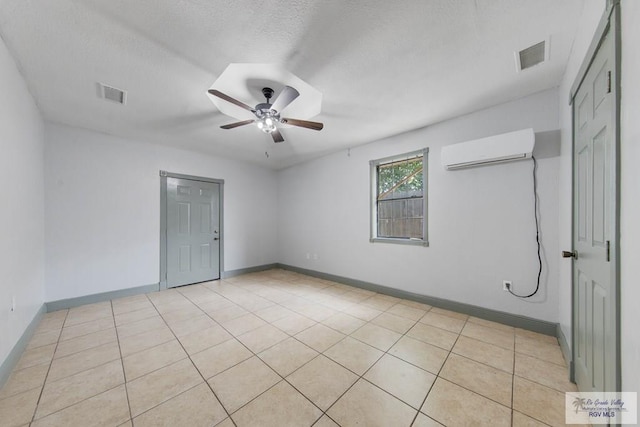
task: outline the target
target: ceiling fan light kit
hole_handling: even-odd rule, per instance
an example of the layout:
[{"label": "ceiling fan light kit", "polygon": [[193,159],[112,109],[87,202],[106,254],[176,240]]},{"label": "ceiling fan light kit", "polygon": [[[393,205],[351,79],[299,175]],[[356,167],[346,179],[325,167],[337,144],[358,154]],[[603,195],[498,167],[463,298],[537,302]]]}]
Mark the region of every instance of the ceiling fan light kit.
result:
[{"label": "ceiling fan light kit", "polygon": [[[211,99],[221,112],[234,117],[241,118],[240,114],[234,114],[237,109],[233,112],[227,111],[227,105],[232,104],[253,114],[255,118],[222,125],[221,128],[227,130],[253,123],[263,132],[271,135],[275,143],[285,141],[279,129],[281,124],[305,128],[318,131],[323,129],[323,123],[283,117],[280,114],[295,100],[300,96],[300,92],[292,86],[286,85],[277,95],[273,88],[265,86],[260,90],[266,101],[252,107],[237,99],[217,89],[211,88],[208,93],[226,102],[220,103],[213,98]],[[304,90],[307,95],[311,91],[319,93],[302,81],[296,78],[293,83],[302,85]],[[227,74],[230,69],[242,69],[250,64],[231,64],[223,74]],[[281,70],[273,69],[265,65],[265,73],[276,72],[281,76],[287,75]],[[313,104],[317,103],[318,113],[320,97],[312,97]],[[297,104],[293,109],[300,112]],[[274,98],[273,103],[270,101]],[[221,80],[222,76],[217,81]]]}]

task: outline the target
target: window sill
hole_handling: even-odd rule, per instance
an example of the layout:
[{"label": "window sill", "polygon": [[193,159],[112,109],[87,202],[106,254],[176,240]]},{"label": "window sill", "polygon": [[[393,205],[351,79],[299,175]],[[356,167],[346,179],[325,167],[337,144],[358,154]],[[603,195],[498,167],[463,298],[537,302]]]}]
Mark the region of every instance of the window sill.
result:
[{"label": "window sill", "polygon": [[374,238],[370,238],[370,243],[387,243],[405,245],[418,246],[429,247],[429,242],[424,240],[414,239],[389,238],[384,238],[376,237]]}]

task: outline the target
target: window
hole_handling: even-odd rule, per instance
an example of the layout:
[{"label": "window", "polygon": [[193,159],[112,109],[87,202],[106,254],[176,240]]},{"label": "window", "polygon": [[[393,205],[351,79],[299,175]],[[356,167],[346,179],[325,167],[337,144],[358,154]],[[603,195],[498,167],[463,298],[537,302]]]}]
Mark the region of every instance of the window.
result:
[{"label": "window", "polygon": [[428,148],[418,151],[370,162],[371,168],[371,192],[372,196],[371,211],[371,241],[422,245],[427,247],[427,164]]}]

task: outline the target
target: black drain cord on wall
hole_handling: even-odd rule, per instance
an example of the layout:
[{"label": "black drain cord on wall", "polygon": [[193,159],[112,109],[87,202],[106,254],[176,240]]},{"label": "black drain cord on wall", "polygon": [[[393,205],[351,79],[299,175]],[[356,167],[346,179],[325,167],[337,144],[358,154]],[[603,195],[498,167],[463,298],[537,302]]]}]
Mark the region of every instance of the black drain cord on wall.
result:
[{"label": "black drain cord on wall", "polygon": [[513,295],[519,298],[529,298],[535,295],[538,291],[540,286],[540,282],[542,270],[541,247],[539,233],[538,205],[537,188],[537,179],[536,175],[537,169],[537,163],[536,158],[532,156],[531,158],[533,162],[533,184],[534,206],[534,212],[536,231],[537,254],[539,265],[536,288],[531,294],[527,295],[519,295],[513,292],[510,285],[507,290]]}]

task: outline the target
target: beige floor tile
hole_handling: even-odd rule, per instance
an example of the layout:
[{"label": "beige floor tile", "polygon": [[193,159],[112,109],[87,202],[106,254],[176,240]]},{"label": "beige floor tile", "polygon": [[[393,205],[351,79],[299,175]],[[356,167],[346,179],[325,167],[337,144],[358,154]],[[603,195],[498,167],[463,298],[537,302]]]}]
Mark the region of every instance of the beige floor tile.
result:
[{"label": "beige floor tile", "polygon": [[322,410],[327,409],[359,378],[348,370],[324,356],[320,355],[287,377],[287,381],[303,394]]},{"label": "beige floor tile", "polygon": [[182,296],[166,301],[154,301],[154,305],[160,314],[164,316],[172,312],[176,312],[184,310],[192,310],[196,308],[195,305]]},{"label": "beige floor tile", "polygon": [[434,374],[438,373],[448,355],[448,352],[438,347],[405,336],[396,343],[388,352],[395,356],[430,372]]},{"label": "beige floor tile", "polygon": [[495,329],[501,330],[505,332],[512,333],[515,331],[515,328],[511,326],[500,323],[487,320],[475,317],[471,316],[473,317],[469,317],[468,321],[472,323],[479,324],[479,325]]},{"label": "beige floor tile", "polygon": [[568,371],[565,367],[549,362],[522,354],[516,352],[515,357],[515,375],[522,377],[554,389],[561,392],[577,391],[576,385],[568,380]]},{"label": "beige floor tile", "polygon": [[[217,299],[211,300],[197,304],[199,308],[205,312],[210,315],[213,313],[217,313],[224,309],[232,307],[237,307],[235,304],[223,297],[217,295]],[[228,318],[224,320],[229,320]]]},{"label": "beige floor tile", "polygon": [[155,316],[142,320],[121,325],[117,326],[117,331],[119,339],[121,340],[124,338],[140,334],[146,332],[158,329],[162,329],[166,327],[166,324],[163,319],[159,316]]},{"label": "beige floor tile", "polygon": [[28,344],[26,348],[31,349],[47,345],[56,343],[60,336],[61,330],[55,330],[42,332],[34,334]]},{"label": "beige floor tile", "polygon": [[136,311],[151,308],[155,309],[153,305],[149,300],[146,295],[134,295],[136,296],[122,298],[118,299],[112,300],[112,308],[115,316],[126,313],[132,311]]},{"label": "beige floor tile", "polygon": [[265,321],[251,313],[249,313],[244,315],[222,323],[221,324],[226,330],[235,336],[238,336],[262,326],[267,325]]},{"label": "beige floor tile", "polygon": [[127,388],[132,417],[135,417],[193,387],[203,382],[202,378],[191,362],[187,359],[185,359],[150,373],[131,382],[127,383]]},{"label": "beige floor tile", "polygon": [[517,353],[521,353],[541,359],[558,365],[564,367],[566,366],[564,358],[560,349],[559,345],[555,344],[555,345],[542,342],[517,336],[516,339],[515,350]]},{"label": "beige floor tile", "polygon": [[537,342],[541,342],[546,344],[555,345],[553,346],[560,345],[556,336],[552,336],[518,328],[515,328],[516,340],[520,339],[522,341],[529,341],[533,343]]},{"label": "beige floor tile", "polygon": [[403,302],[395,305],[386,311],[389,313],[394,314],[416,321],[423,317],[427,311],[423,309],[412,306],[407,305]]},{"label": "beige floor tile", "polygon": [[255,356],[215,376],[208,381],[214,391],[228,412],[232,414],[244,405],[280,381],[281,377],[271,369],[263,362],[259,358]]},{"label": "beige floor tile", "polygon": [[379,294],[371,297],[362,301],[361,300],[361,304],[381,311],[385,311],[390,308],[394,305],[398,303],[398,299]]},{"label": "beige floor tile", "polygon": [[49,368],[49,364],[42,364],[19,370],[13,371],[2,388],[0,390],[0,400],[35,388],[41,388],[44,383]]},{"label": "beige floor tile", "polygon": [[207,314],[215,320],[220,323],[228,322],[229,321],[245,315],[249,313],[248,311],[241,307],[235,304],[233,305],[215,310],[207,311]]},{"label": "beige floor tile", "polygon": [[513,409],[538,420],[550,425],[564,425],[565,415],[565,394],[514,375]]},{"label": "beige floor tile", "polygon": [[370,322],[379,326],[384,327],[398,333],[403,334],[407,332],[416,322],[407,318],[392,314],[388,313],[383,313]]},{"label": "beige floor tile", "polygon": [[57,344],[51,344],[49,345],[43,346],[27,350],[25,350],[15,367],[14,370],[19,370],[41,364],[49,364],[53,358],[53,355]]},{"label": "beige floor tile", "polygon": [[512,418],[513,416],[513,422],[512,427],[545,427],[548,425],[543,423],[525,415],[517,411],[513,411]]},{"label": "beige floor tile", "polygon": [[258,353],[290,337],[289,336],[274,326],[268,324],[236,337],[254,353]]},{"label": "beige floor tile", "polygon": [[439,347],[448,350],[452,348],[459,336],[458,334],[433,326],[418,322],[408,331],[406,335],[413,338]]},{"label": "beige floor tile", "polygon": [[337,313],[322,321],[323,324],[344,334],[348,335],[350,334],[365,324],[366,322],[362,320],[344,313]]},{"label": "beige floor tile", "polygon": [[169,325],[175,335],[179,338],[183,336],[188,335],[192,333],[204,330],[212,327],[219,326],[215,321],[205,314],[201,312],[201,314],[190,319],[186,319]]},{"label": "beige floor tile", "polygon": [[432,309],[432,306],[428,304],[415,301],[407,300],[401,300],[401,303],[404,305],[415,308],[420,309],[426,312]]},{"label": "beige floor tile", "polygon": [[334,404],[327,413],[333,419],[340,425],[345,427],[352,426],[366,426],[371,427],[382,426],[410,426],[415,416],[417,411],[384,391],[364,380],[361,379]]},{"label": "beige floor tile", "polygon": [[120,425],[128,420],[130,416],[126,392],[124,384],[117,387],[61,410],[46,417],[42,418],[30,425],[33,427],[48,427],[69,426],[98,427],[111,425],[116,426]]},{"label": "beige floor tile", "polygon": [[180,337],[179,340],[187,352],[191,355],[199,352],[219,344],[232,338],[232,336],[219,325],[215,325],[215,326],[205,329]]},{"label": "beige floor tile", "polygon": [[282,381],[236,412],[232,417],[238,427],[251,427],[255,426],[266,427],[286,427],[311,426],[322,414],[322,412],[285,381]]},{"label": "beige floor tile", "polygon": [[4,399],[0,400],[0,419],[3,426],[9,427],[27,425],[32,419],[40,394],[40,389],[36,388],[25,392],[20,393]]},{"label": "beige floor tile", "polygon": [[323,352],[336,343],[345,337],[345,335],[321,324],[317,324],[297,334],[295,338],[301,341],[318,352]]},{"label": "beige floor tile", "polygon": [[286,333],[290,335],[294,335],[316,324],[317,322],[304,316],[295,313],[271,323],[275,326]]},{"label": "beige floor tile", "polygon": [[187,358],[187,355],[178,341],[175,339],[151,348],[126,357],[122,360],[125,373],[125,377],[128,382],[161,368],[183,359]]},{"label": "beige floor tile", "polygon": [[149,306],[146,306],[140,310],[130,311],[114,315],[116,325],[120,325],[146,319],[158,315],[157,311],[150,303]]},{"label": "beige floor tile", "polygon": [[36,330],[35,333],[40,333],[57,330],[61,330],[64,324],[64,322],[68,313],[68,310],[60,310],[58,311],[44,314],[41,321]]},{"label": "beige floor tile", "polygon": [[171,427],[175,426],[206,427],[216,425],[225,419],[227,415],[222,406],[218,401],[206,383],[194,387],[136,417],[134,421],[136,427],[153,427],[162,426]]},{"label": "beige floor tile", "polygon": [[54,359],[67,356],[85,350],[97,347],[109,343],[117,341],[116,328],[110,328],[85,335],[58,343],[54,356]]},{"label": "beige floor tile", "polygon": [[204,378],[208,379],[229,368],[251,357],[252,353],[244,346],[235,339],[231,339],[222,343],[196,354],[192,355],[191,359]]},{"label": "beige floor tile", "polygon": [[398,341],[402,335],[398,333],[382,327],[369,323],[367,323],[356,331],[350,335],[353,337],[383,351],[387,351],[392,345]]},{"label": "beige floor tile", "polygon": [[44,386],[38,407],[36,413],[36,420],[67,407],[104,392],[124,383],[124,378],[121,361],[117,360],[108,363],[53,382],[47,381]]},{"label": "beige floor tile", "polygon": [[412,427],[440,427],[443,425],[421,413],[418,413],[417,417],[412,425]]},{"label": "beige floor tile", "polygon": [[468,320],[470,316],[469,316],[465,314],[454,311],[444,309],[436,307],[433,307],[430,311],[430,312],[462,320]]},{"label": "beige floor tile", "polygon": [[65,329],[71,326],[89,322],[104,318],[108,318],[113,319],[113,314],[110,301],[109,301],[85,305],[70,309],[64,324]]},{"label": "beige floor tile", "polygon": [[293,312],[281,306],[277,305],[275,305],[256,311],[254,314],[266,321],[270,323],[281,319],[287,316],[292,314]]},{"label": "beige floor tile", "polygon": [[342,310],[346,313],[354,317],[358,318],[367,322],[370,321],[381,314],[382,312],[378,310],[372,308],[361,304],[353,304]]},{"label": "beige floor tile", "polygon": [[105,364],[105,363],[120,359],[120,350],[117,342],[111,342],[103,345],[78,352],[68,356],[54,359],[51,365],[47,379],[48,382],[58,380],[95,367]]},{"label": "beige floor tile", "polygon": [[175,337],[167,326],[162,326],[162,327],[150,330],[134,335],[119,338],[119,342],[121,350],[122,356],[125,357],[175,339]]},{"label": "beige floor tile", "polygon": [[264,351],[257,355],[279,374],[284,377],[288,375],[318,355],[317,352],[294,338],[287,338],[287,339]]},{"label": "beige floor tile", "polygon": [[215,425],[215,427],[236,427],[235,423],[234,423],[230,417],[228,418],[227,418],[220,423]]},{"label": "beige floor tile", "polygon": [[510,350],[514,350],[515,336],[513,332],[508,332],[480,325],[476,323],[468,322],[461,331],[461,335],[467,336],[484,342],[502,347]]},{"label": "beige floor tile", "polygon": [[452,351],[452,352],[504,371],[513,374],[514,352],[511,350],[461,335],[458,339]]},{"label": "beige floor tile", "polygon": [[320,322],[328,318],[337,313],[337,311],[328,307],[318,304],[313,304],[298,313],[301,314],[315,321]]},{"label": "beige floor tile", "polygon": [[512,389],[512,375],[505,372],[455,354],[450,354],[447,360],[441,370],[439,376],[449,381],[497,402],[507,407],[511,407]]},{"label": "beige floor tile", "polygon": [[350,370],[358,375],[362,375],[384,354],[381,351],[362,342],[347,336],[346,338],[336,344],[324,352],[324,355]]},{"label": "beige floor tile", "polygon": [[313,427],[341,427],[337,424],[326,415],[323,415],[314,425],[313,423]]},{"label": "beige floor tile", "polygon": [[443,424],[449,426],[507,427],[511,425],[511,409],[438,377],[426,400],[421,411],[430,417]]},{"label": "beige floor tile", "polygon": [[415,408],[419,409],[432,385],[436,378],[436,376],[388,354],[382,357],[366,374],[364,378],[401,400]]},{"label": "beige floor tile", "polygon": [[420,322],[425,324],[443,329],[457,334],[460,333],[466,322],[466,320],[463,320],[436,313],[432,310],[425,314],[420,320]]}]

